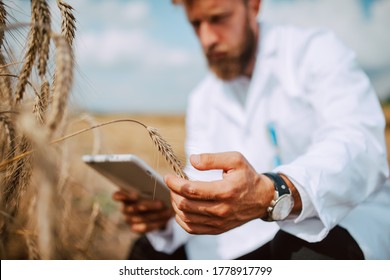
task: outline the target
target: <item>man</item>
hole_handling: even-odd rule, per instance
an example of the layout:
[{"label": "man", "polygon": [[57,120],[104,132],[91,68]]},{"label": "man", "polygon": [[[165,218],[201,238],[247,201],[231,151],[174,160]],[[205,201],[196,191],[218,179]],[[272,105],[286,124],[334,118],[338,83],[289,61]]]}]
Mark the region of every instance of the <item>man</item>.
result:
[{"label": "man", "polygon": [[167,258],[236,259],[270,258],[279,259],[303,258],[364,259],[390,258],[390,188],[384,136],[384,120],[379,103],[367,78],[356,64],[354,55],[329,32],[322,30],[303,30],[291,27],[269,25],[256,22],[261,0],[183,0],[183,4],[189,21],[192,25],[205,53],[211,72],[190,97],[187,118],[187,152],[191,156],[186,171],[194,181],[188,181],[169,174],[164,178],[171,191],[173,211],[155,201],[139,200],[136,194],[115,193],[114,199],[124,202],[123,211],[132,231],[148,234],[135,245],[132,258]]}]

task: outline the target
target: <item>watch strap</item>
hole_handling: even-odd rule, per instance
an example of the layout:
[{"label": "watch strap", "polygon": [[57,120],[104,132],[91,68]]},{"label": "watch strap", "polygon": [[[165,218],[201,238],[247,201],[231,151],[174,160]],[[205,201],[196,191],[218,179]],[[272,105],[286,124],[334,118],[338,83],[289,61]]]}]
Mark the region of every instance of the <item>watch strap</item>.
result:
[{"label": "watch strap", "polygon": [[291,194],[290,190],[284,179],[279,175],[277,173],[273,173],[269,172],[267,173],[263,173],[263,175],[264,175],[271,179],[274,183],[275,190],[278,194],[279,197],[286,194]]}]

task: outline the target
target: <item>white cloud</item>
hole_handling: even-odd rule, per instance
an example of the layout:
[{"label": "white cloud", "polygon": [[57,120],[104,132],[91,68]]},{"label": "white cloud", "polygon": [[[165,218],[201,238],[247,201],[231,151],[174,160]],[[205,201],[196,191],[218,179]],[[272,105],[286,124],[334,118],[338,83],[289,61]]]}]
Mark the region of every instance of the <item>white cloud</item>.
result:
[{"label": "white cloud", "polygon": [[[131,1],[109,0],[100,1],[92,0],[86,0],[82,1],[76,0],[67,0],[76,9],[76,13],[80,12],[79,20],[87,25],[92,25],[97,23],[106,26],[110,26],[139,25],[143,24],[149,20],[151,15],[151,9],[149,1],[135,0]],[[53,5],[56,5],[54,0]]]},{"label": "white cloud", "polygon": [[137,57],[147,43],[147,40],[144,33],[138,30],[124,31],[113,29],[102,32],[90,32],[81,34],[78,38],[78,44],[76,50],[76,54],[80,64],[93,64],[103,66],[115,66],[115,64],[130,60]]},{"label": "white cloud", "polygon": [[137,1],[133,2],[130,2],[123,7],[122,14],[119,16],[122,16],[131,22],[141,22],[146,19],[150,16],[150,8],[148,4],[146,2],[142,1]]},{"label": "white cloud", "polygon": [[90,32],[81,34],[78,39],[77,51],[76,55],[80,64],[85,65],[95,65],[101,67],[114,67],[120,64],[132,62],[140,65],[168,67],[179,67],[188,64],[192,62],[192,55],[189,50],[173,48],[147,35],[145,31],[141,29],[106,29],[101,32]]}]

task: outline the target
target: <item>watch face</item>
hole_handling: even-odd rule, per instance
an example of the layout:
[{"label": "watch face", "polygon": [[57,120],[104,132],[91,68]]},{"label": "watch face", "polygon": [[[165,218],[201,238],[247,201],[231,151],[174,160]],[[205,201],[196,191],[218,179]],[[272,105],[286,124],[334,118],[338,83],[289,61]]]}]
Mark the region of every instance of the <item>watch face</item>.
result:
[{"label": "watch face", "polygon": [[283,220],[287,218],[291,212],[292,209],[294,204],[294,201],[291,195],[287,194],[282,196],[277,200],[277,201],[273,208],[272,213],[272,219],[275,220]]}]

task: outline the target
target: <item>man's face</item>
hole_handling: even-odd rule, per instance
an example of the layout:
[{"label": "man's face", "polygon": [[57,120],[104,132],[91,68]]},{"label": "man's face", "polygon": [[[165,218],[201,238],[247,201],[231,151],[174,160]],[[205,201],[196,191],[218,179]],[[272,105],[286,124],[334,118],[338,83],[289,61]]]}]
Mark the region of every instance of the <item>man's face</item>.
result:
[{"label": "man's face", "polygon": [[246,0],[191,0],[185,2],[187,16],[195,31],[200,41],[207,59],[210,69],[220,78],[224,80],[230,80],[236,78],[237,76],[247,74],[248,66],[253,63],[256,46],[256,16],[254,12],[250,10]]}]

